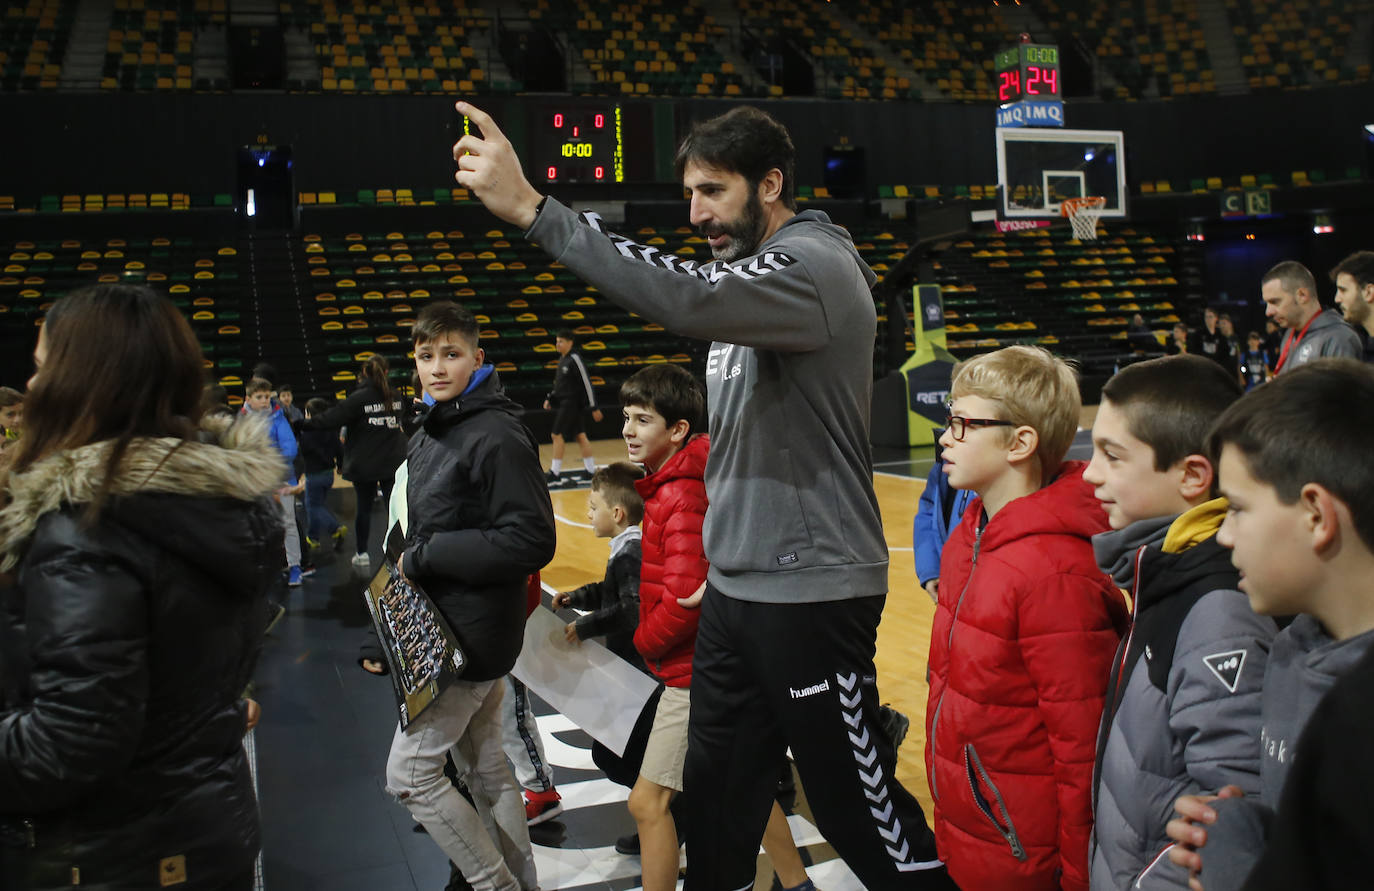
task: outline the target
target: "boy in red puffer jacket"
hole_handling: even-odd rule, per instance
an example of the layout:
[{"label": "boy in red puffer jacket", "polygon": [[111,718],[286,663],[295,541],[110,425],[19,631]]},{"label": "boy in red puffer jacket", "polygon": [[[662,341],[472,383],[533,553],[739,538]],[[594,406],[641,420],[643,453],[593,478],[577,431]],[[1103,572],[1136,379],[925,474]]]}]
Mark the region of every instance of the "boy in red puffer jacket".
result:
[{"label": "boy in red puffer jacket", "polygon": [[951,878],[965,891],[1087,891],[1088,840],[1092,824],[1091,789],[1096,737],[1113,656],[1129,620],[1121,591],[1097,567],[1090,536],[1109,529],[1107,518],[1082,476],[1085,462],[1063,462],[1076,431],[1081,401],[1073,369],[1043,349],[1018,345],[973,358],[956,368],[943,444],[946,474],[952,487],[977,492],[943,551],[929,662],[926,763],[934,805],[936,842]]},{"label": "boy in red puffer jacket", "polygon": [[634,483],[644,502],[639,622],[633,643],[651,672],[665,684],[648,739],[639,776],[629,796],[629,809],[638,826],[644,890],[674,889],[678,873],[678,832],[668,805],[681,789],[686,750],[689,692],[699,610],[681,606],[677,600],[691,597],[705,582],[708,566],[702,547],[702,527],[708,504],[703,479],[709,448],[709,437],[693,434],[704,416],[705,402],[702,390],[688,372],[677,366],[661,365],[646,367],[626,380],[620,391],[624,437],[630,459],[644,465],[648,475]]}]

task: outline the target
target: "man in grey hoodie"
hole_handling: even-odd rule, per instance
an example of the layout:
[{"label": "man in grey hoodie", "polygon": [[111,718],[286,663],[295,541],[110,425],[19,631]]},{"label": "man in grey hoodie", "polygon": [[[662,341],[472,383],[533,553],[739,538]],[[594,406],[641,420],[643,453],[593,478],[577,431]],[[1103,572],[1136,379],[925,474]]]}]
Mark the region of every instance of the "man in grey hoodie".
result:
[{"label": "man in grey hoodie", "polygon": [[751,888],[758,846],[771,807],[778,767],[790,745],[820,829],[867,888],[950,888],[919,804],[895,779],[895,748],[881,731],[873,654],[887,587],[887,551],[872,480],[869,422],[875,311],[870,288],[876,277],[858,255],[848,234],[819,211],[795,212],[794,151],[786,128],[756,108],[740,108],[695,126],[679,148],[675,164],[691,199],[690,221],[708,241],[715,261],[703,265],[605,231],[595,213],[578,214],[537,192],[525,179],[512,146],[489,116],[463,101],[456,104],[483,134],[463,136],[454,147],[458,182],[607,298],[678,334],[712,340],[706,368],[712,449],[704,477],[711,506],[702,536],[710,565],[693,668],[694,697],[686,767],[689,889]]},{"label": "man in grey hoodie", "polygon": [[1293,261],[1284,261],[1269,269],[1262,278],[1262,299],[1266,305],[1265,314],[1286,330],[1274,372],[1278,374],[1319,358],[1336,357],[1361,358],[1362,344],[1356,331],[1344,321],[1339,311],[1321,308],[1314,276],[1303,264]]}]

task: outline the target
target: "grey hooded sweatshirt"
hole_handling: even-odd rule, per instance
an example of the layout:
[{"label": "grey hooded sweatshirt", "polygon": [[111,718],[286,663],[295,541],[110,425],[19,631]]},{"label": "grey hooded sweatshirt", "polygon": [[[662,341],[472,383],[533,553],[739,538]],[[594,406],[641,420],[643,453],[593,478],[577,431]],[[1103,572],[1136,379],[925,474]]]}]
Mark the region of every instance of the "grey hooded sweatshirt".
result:
[{"label": "grey hooded sweatshirt", "polygon": [[1260,796],[1213,802],[1219,821],[1208,828],[1208,842],[1202,850],[1204,886],[1210,891],[1231,891],[1239,888],[1265,849],[1267,827],[1279,802],[1289,768],[1297,752],[1297,742],[1314,710],[1336,681],[1355,667],[1374,644],[1374,630],[1340,641],[1333,640],[1311,615],[1302,614],[1274,638],[1264,677],[1261,734]]},{"label": "grey hooded sweatshirt", "polygon": [[712,447],[704,478],[710,503],[703,534],[711,584],[724,594],[742,600],[773,603],[816,602],[886,594],[888,556],[873,484],[869,438],[875,308],[870,289],[876,277],[858,255],[847,232],[819,211],[804,211],[791,218],[753,256],[732,262],[697,263],[605,231],[595,213],[577,214],[548,198],[526,236],[614,302],[679,334],[712,341],[706,371]]},{"label": "grey hooded sweatshirt", "polygon": [[[1291,350],[1291,354],[1284,363],[1281,370],[1286,371],[1320,358],[1335,357],[1362,358],[1362,342],[1355,328],[1345,322],[1340,312],[1329,308],[1320,312],[1311,322],[1304,336]],[[1286,349],[1298,332],[1290,328],[1283,337],[1282,344]]]}]

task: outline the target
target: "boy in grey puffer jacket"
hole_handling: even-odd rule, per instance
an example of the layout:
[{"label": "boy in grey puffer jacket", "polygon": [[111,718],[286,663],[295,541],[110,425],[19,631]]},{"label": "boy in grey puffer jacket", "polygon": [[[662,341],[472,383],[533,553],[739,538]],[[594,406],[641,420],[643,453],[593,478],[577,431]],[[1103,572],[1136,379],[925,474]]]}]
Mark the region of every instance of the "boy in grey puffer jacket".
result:
[{"label": "boy in grey puffer jacket", "polygon": [[1240,580],[1227,551],[1217,543],[1217,532],[1229,507],[1225,499],[1214,497],[1214,464],[1204,455],[1206,432],[1217,416],[1242,395],[1239,384],[1226,369],[1202,356],[1183,355],[1135,363],[1108,381],[1093,428],[1094,458],[1084,473],[1107,513],[1113,529],[1092,539],[1100,567],[1133,594],[1132,630],[1119,649],[1109,681],[1107,705],[1102,718],[1094,775],[1094,829],[1090,849],[1090,888],[1186,889],[1188,872],[1168,861],[1166,825],[1172,802],[1181,795],[1234,784],[1251,793],[1259,789],[1260,688],[1275,622],[1255,614],[1237,586]]}]

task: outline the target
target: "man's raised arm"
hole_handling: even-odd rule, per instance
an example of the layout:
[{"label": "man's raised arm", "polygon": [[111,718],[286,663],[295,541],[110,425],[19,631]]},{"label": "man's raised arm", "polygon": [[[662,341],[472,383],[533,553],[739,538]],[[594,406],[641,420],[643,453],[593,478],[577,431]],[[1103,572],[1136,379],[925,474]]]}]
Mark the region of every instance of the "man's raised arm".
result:
[{"label": "man's raised arm", "polygon": [[530,185],[522,172],[519,159],[510,143],[490,115],[467,102],[459,101],[455,106],[458,112],[468,117],[479,129],[481,136],[470,134],[462,136],[453,147],[453,156],[459,167],[455,177],[458,184],[469,189],[496,217],[526,230],[533,224],[542,195]]}]

